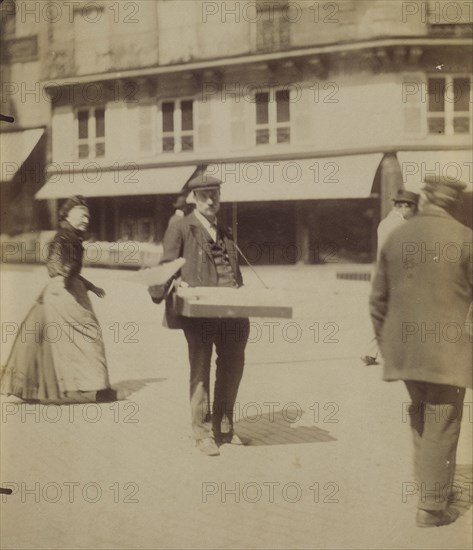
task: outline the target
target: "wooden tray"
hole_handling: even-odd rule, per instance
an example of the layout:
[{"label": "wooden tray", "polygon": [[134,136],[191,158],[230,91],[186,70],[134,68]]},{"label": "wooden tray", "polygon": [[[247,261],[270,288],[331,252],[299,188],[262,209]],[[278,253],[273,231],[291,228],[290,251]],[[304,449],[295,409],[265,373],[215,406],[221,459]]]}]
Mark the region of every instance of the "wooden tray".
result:
[{"label": "wooden tray", "polygon": [[292,306],[285,302],[280,291],[271,289],[267,290],[258,290],[242,287],[238,289],[213,287],[202,287],[186,288],[178,287],[176,295],[176,309],[178,314],[188,317],[213,318],[264,317],[292,318]]}]

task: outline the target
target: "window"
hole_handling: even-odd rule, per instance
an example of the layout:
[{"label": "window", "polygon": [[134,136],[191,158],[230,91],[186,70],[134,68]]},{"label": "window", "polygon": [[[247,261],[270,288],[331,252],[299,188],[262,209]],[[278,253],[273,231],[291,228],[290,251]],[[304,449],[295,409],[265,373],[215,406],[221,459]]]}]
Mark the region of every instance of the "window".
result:
[{"label": "window", "polygon": [[260,145],[282,143],[290,143],[290,94],[288,89],[280,90],[271,89],[267,91],[261,92],[255,94],[256,119],[256,145]]},{"label": "window", "polygon": [[467,76],[455,76],[451,75],[441,76],[436,76],[428,77],[427,88],[427,111],[428,133],[438,135],[445,135],[450,136],[460,134],[469,134],[471,131],[472,112],[471,85],[471,79]]},{"label": "window", "polygon": [[259,51],[272,51],[284,49],[290,45],[290,30],[291,18],[294,17],[290,11],[291,5],[285,2],[278,6],[274,6],[274,2],[263,2],[258,5],[261,14],[256,23],[256,49]]},{"label": "window", "polygon": [[184,99],[176,101],[164,101],[161,103],[160,116],[160,132],[161,152],[165,153],[167,152],[174,153],[194,150],[194,101],[191,99]]},{"label": "window", "polygon": [[473,36],[473,13],[472,6],[467,2],[453,2],[434,0],[428,0],[428,4],[422,6],[423,16],[427,15],[428,29],[429,34],[434,36],[463,37],[469,37]]},{"label": "window", "polygon": [[79,159],[101,158],[105,156],[105,110],[102,106],[97,108],[88,108],[77,110],[77,126],[78,146],[77,153]]}]

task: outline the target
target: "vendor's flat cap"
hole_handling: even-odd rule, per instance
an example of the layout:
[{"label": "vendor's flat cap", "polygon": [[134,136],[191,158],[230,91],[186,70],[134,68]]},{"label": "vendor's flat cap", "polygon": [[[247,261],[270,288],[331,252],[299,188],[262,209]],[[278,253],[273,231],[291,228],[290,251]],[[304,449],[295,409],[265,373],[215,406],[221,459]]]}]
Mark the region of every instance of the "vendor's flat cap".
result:
[{"label": "vendor's flat cap", "polygon": [[189,191],[195,191],[209,189],[219,189],[222,184],[222,181],[212,176],[201,175],[194,178],[187,183],[187,187]]}]

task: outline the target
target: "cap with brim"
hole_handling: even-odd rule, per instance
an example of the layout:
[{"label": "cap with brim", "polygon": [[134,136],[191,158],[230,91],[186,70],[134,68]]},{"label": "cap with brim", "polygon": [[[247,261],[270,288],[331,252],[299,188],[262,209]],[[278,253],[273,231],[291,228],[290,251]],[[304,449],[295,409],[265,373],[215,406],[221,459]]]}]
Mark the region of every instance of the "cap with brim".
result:
[{"label": "cap with brim", "polygon": [[397,191],[397,193],[396,197],[391,200],[395,203],[402,202],[406,202],[411,203],[417,206],[418,204],[419,199],[419,195],[416,193],[409,191],[401,189]]},{"label": "cap with brim", "polygon": [[206,190],[211,189],[219,189],[222,184],[222,181],[212,176],[198,176],[190,180],[187,184],[187,188],[189,192],[194,191]]},{"label": "cap with brim", "polygon": [[430,201],[441,206],[447,206],[455,202],[459,199],[462,192],[467,187],[466,183],[456,179],[444,177],[428,176],[424,179],[425,186],[424,184],[423,190]]}]

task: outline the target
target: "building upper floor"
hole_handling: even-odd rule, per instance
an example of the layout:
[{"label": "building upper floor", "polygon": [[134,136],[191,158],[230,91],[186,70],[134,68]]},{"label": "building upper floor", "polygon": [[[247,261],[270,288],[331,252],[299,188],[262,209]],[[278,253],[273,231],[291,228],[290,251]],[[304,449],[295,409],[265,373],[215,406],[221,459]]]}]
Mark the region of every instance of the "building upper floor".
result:
[{"label": "building upper floor", "polygon": [[3,24],[2,75],[2,113],[18,114],[21,126],[52,125],[52,145],[48,160],[111,163],[128,158],[142,162],[182,162],[225,156],[267,156],[323,151],[416,144],[468,146],[472,128],[472,43],[468,35],[472,26],[471,2],[363,0],[329,2],[266,0],[223,1],[159,0],[117,1],[55,0],[5,0],[0,9]]},{"label": "building upper floor", "polygon": [[2,40],[5,47],[3,62],[11,63],[38,61],[41,80],[183,64],[248,56],[260,56],[330,45],[337,45],[393,38],[431,38],[442,37],[459,38],[472,35],[473,7],[471,1],[425,0],[337,0],[333,1],[295,0],[132,0],[6,0],[1,10],[3,31]]},{"label": "building upper floor", "polygon": [[374,74],[370,71],[360,70],[329,75],[322,80],[312,73],[299,74],[296,66],[287,62],[274,72],[260,64],[226,73],[224,80],[209,70],[205,81],[173,75],[156,83],[149,79],[95,83],[54,89],[53,93],[62,96],[54,105],[52,115],[52,160],[59,163],[72,161],[76,167],[93,162],[103,166],[132,162],[140,165],[187,163],[212,159],[293,158],[298,156],[352,153],[376,150],[417,147],[470,147],[473,122],[473,102],[471,74],[459,68],[449,72],[436,70],[435,66]]}]

